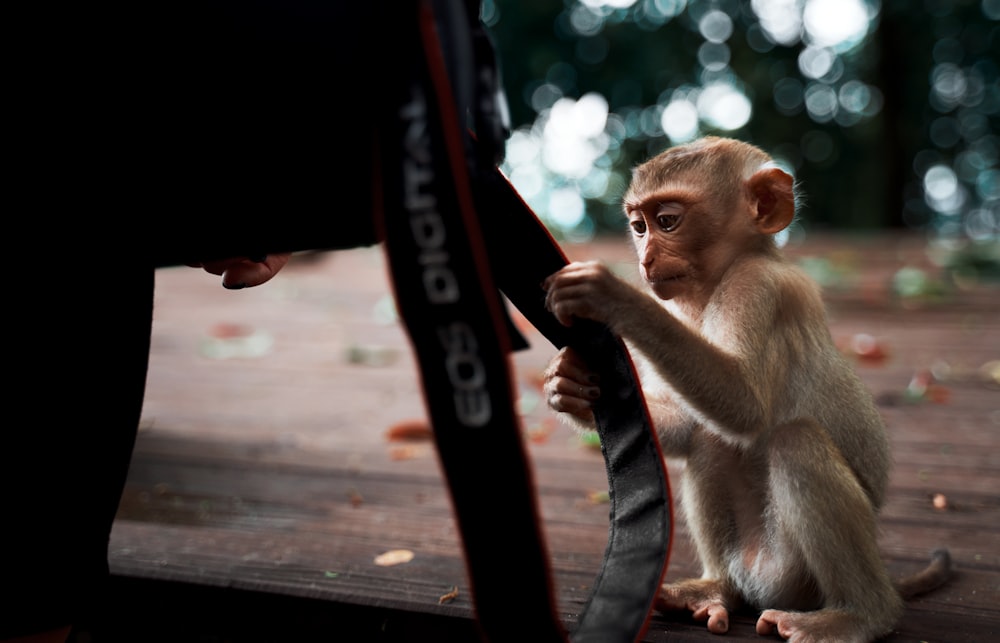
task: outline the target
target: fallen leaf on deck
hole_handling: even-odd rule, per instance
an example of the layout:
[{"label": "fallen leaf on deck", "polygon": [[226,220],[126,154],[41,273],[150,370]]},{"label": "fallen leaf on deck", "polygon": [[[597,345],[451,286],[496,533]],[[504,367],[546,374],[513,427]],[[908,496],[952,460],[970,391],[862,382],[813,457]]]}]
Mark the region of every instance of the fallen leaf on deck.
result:
[{"label": "fallen leaf on deck", "polygon": [[533,412],[539,405],[541,398],[529,385],[519,389],[519,397],[516,404],[517,408],[517,412],[521,415],[527,415]]},{"label": "fallen leaf on deck", "polygon": [[992,360],[983,364],[979,369],[981,374],[985,381],[995,384],[1000,384],[1000,360]]},{"label": "fallen leaf on deck", "polygon": [[372,310],[372,316],[374,323],[380,326],[388,326],[396,324],[399,320],[398,311],[396,307],[395,298],[391,295],[386,295],[377,301]]},{"label": "fallen leaf on deck", "polygon": [[369,366],[382,367],[390,365],[397,361],[399,353],[395,348],[377,345],[353,344],[346,349],[346,358],[349,363]]},{"label": "fallen leaf on deck", "polygon": [[892,276],[891,287],[893,293],[902,300],[928,300],[939,299],[945,292],[945,286],[941,280],[932,276],[923,269],[911,266],[903,266]]},{"label": "fallen leaf on deck", "polygon": [[449,602],[453,600],[458,596],[459,592],[457,586],[453,586],[451,590],[439,598],[439,604],[443,604]]},{"label": "fallen leaf on deck", "polygon": [[601,444],[599,435],[597,431],[589,431],[580,435],[580,441],[584,446],[600,450]]},{"label": "fallen leaf on deck", "polygon": [[945,386],[937,385],[931,385],[927,390],[925,396],[927,400],[937,404],[948,404],[951,399],[951,390]]},{"label": "fallen leaf on deck", "polygon": [[534,444],[543,444],[548,442],[549,432],[539,429],[532,429],[527,432],[527,436],[530,442]]},{"label": "fallen leaf on deck", "polygon": [[533,370],[526,373],[525,376],[526,381],[532,386],[539,391],[544,390],[545,378],[545,374],[543,370]]},{"label": "fallen leaf on deck", "polygon": [[928,401],[939,404],[946,404],[950,402],[951,390],[937,383],[932,371],[924,369],[916,372],[911,379],[904,393],[904,397],[907,401],[914,402]]},{"label": "fallen leaf on deck", "polygon": [[592,504],[606,504],[610,502],[610,497],[608,491],[595,491],[588,494],[588,501]]},{"label": "fallen leaf on deck", "polygon": [[201,340],[199,351],[202,356],[212,359],[253,358],[264,356],[271,350],[274,341],[269,333],[244,324],[220,323],[211,327]]},{"label": "fallen leaf on deck", "polygon": [[390,427],[386,432],[386,439],[391,442],[404,441],[418,441],[429,440],[433,438],[433,430],[426,420],[421,419],[419,420],[405,420],[398,422]]},{"label": "fallen leaf on deck", "polygon": [[882,342],[871,335],[864,333],[857,333],[852,337],[850,345],[851,353],[860,363],[868,365],[881,365],[888,359],[888,353]]},{"label": "fallen leaf on deck", "polygon": [[531,443],[538,444],[547,443],[555,427],[553,422],[547,418],[526,428],[526,436]]},{"label": "fallen leaf on deck", "polygon": [[392,566],[409,562],[414,558],[414,551],[403,549],[396,549],[387,551],[375,557],[374,563],[379,566]]},{"label": "fallen leaf on deck", "polygon": [[799,267],[809,274],[810,277],[824,287],[834,288],[840,280],[835,266],[827,257],[819,257],[805,256],[798,260]]},{"label": "fallen leaf on deck", "polygon": [[337,578],[339,574],[336,572],[329,571],[325,571],[324,573],[324,577],[330,579]]},{"label": "fallen leaf on deck", "polygon": [[413,459],[419,456],[422,452],[418,446],[414,445],[406,445],[404,446],[397,446],[390,449],[389,456],[392,461],[397,461]]}]

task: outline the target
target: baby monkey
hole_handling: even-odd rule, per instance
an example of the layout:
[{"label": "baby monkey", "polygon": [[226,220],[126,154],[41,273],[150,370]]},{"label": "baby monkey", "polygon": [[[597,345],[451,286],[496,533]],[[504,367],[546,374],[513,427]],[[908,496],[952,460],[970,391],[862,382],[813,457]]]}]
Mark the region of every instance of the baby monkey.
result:
[{"label": "baby monkey", "polygon": [[[888,633],[902,614],[904,599],[937,587],[948,578],[951,558],[946,550],[936,551],[928,568],[905,580],[892,582],[877,546],[877,516],[885,496],[890,465],[889,446],[882,419],[868,390],[832,341],[819,288],[803,271],[781,256],[772,236],[792,223],[797,205],[793,179],[759,148],[733,139],[709,137],[665,151],[636,168],[623,202],[642,277],[654,297],[628,284],[597,262],[574,262],[545,280],[546,306],[564,326],[585,317],[605,324],[627,344],[636,362],[650,414],[665,456],[685,462],[680,481],[681,505],[703,569],[703,577],[663,584],[655,601],[658,610],[689,610],[715,634],[728,631],[730,612],[744,603],[762,611],[755,627],[759,635],[777,634],[793,642],[867,643]],[[547,404],[581,429],[594,428],[591,403],[600,396],[599,384],[577,352],[564,347],[544,373]]]}]

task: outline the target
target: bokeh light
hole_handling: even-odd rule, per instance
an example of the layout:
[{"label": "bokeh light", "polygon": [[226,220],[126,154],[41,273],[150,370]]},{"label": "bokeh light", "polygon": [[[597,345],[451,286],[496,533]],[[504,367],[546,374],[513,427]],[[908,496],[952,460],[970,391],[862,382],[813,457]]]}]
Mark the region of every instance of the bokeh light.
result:
[{"label": "bokeh light", "polygon": [[817,48],[831,48],[840,52],[849,50],[858,45],[867,34],[872,20],[865,5],[861,0],[806,0],[802,15],[802,21],[809,44]]},{"label": "bokeh light", "polygon": [[[573,238],[592,233],[595,219],[602,225],[620,225],[620,197],[635,163],[664,148],[707,134],[728,134],[760,143],[805,176],[807,216],[796,224],[808,226],[809,208],[826,210],[829,224],[862,208],[869,220],[885,215],[884,202],[897,208],[893,220],[945,236],[964,235],[978,240],[998,238],[1000,143],[996,118],[1000,117],[1000,64],[995,47],[1000,17],[1000,0],[936,0],[920,3],[920,16],[879,0],[565,0],[551,26],[557,47],[533,52],[525,67],[531,69],[531,80],[518,86],[534,118],[518,126],[508,141],[503,170],[555,233]],[[883,59],[883,24],[889,22],[907,44],[918,37],[927,45],[921,56],[901,58],[899,74]],[[898,199],[887,201],[872,184],[888,159],[896,163]],[[860,172],[866,173],[850,207],[836,207],[827,194]],[[496,2],[486,1],[490,17],[497,21]],[[908,146],[904,157],[892,157],[901,145]],[[913,23],[926,30],[918,34],[907,31]],[[911,87],[922,87],[915,104]],[[911,115],[906,122],[895,120],[904,112]],[[533,6],[525,12],[549,11]]]},{"label": "bokeh light", "polygon": [[752,106],[749,98],[733,85],[725,82],[718,82],[705,87],[699,96],[697,102],[697,107],[700,118],[712,128],[725,131],[737,130],[742,127],[749,121],[752,114]]},{"label": "bokeh light", "polygon": [[677,144],[691,141],[696,138],[699,132],[698,122],[699,118],[698,109],[695,104],[685,98],[681,98],[676,100],[672,100],[663,111],[661,121],[661,127],[672,143]]}]

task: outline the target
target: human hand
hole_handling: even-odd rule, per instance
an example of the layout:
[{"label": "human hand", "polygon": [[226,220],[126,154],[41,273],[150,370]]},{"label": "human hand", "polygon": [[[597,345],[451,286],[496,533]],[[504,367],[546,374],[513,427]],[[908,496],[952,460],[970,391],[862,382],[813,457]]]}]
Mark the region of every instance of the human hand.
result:
[{"label": "human hand", "polygon": [[188,263],[189,266],[203,268],[206,272],[223,277],[222,282],[223,287],[232,290],[256,286],[267,282],[284,267],[291,257],[291,253],[277,253],[254,258],[240,257],[235,257],[204,262]]}]

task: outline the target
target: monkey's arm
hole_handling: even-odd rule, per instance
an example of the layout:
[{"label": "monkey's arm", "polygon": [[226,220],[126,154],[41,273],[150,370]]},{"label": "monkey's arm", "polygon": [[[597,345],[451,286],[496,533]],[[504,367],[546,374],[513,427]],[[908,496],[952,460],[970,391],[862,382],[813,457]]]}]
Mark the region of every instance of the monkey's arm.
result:
[{"label": "monkey's arm", "polygon": [[[596,426],[591,404],[600,396],[599,380],[572,348],[566,346],[550,362],[544,373],[544,393],[548,406],[558,412],[560,419],[572,428],[581,432],[595,430]],[[652,423],[664,453],[670,457],[682,457],[687,455],[691,436],[695,425],[695,419],[673,400],[675,396],[664,383],[653,367],[634,348],[630,347]]]},{"label": "monkey's arm", "polygon": [[687,457],[690,450],[690,441],[697,423],[690,413],[676,401],[677,396],[662,379],[655,369],[634,346],[628,345],[629,349],[639,377],[644,399],[664,455],[668,457],[679,458]]},{"label": "monkey's arm", "polygon": [[775,393],[786,382],[787,350],[774,325],[780,286],[772,284],[766,263],[750,262],[738,268],[716,290],[702,314],[701,331],[690,328],[676,318],[656,300],[617,277],[599,262],[572,263],[547,281],[547,306],[563,324],[571,325],[574,316],[602,322],[637,348],[649,361],[659,374],[684,401],[693,416],[728,440],[743,444],[751,443],[760,431],[773,425],[772,409]]}]

